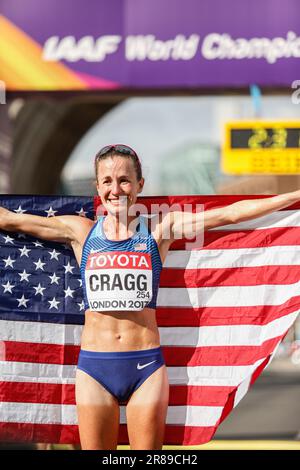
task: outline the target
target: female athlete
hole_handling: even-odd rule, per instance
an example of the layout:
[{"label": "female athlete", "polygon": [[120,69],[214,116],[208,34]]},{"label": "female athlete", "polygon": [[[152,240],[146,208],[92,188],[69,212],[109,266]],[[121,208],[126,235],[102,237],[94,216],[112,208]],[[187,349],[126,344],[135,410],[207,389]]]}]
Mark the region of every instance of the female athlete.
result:
[{"label": "female athlete", "polygon": [[9,231],[23,232],[43,239],[65,243],[72,247],[82,274],[86,310],[76,377],[76,401],[81,447],[86,450],[117,449],[120,415],[120,404],[126,404],[126,420],[131,449],[161,450],[163,444],[169,393],[167,372],[160,346],[160,341],[155,312],[160,272],[172,241],[180,237],[183,222],[185,236],[215,227],[232,224],[262,216],[285,207],[299,200],[300,190],[264,199],[244,200],[219,209],[208,210],[201,214],[171,212],[151,218],[151,228],[144,216],[132,215],[131,211],[144,184],[140,161],[135,151],[124,144],[105,146],[95,157],[97,191],[107,215],[94,221],[78,216],[56,216],[48,218],[27,214],[18,214],[0,207],[0,228]]}]

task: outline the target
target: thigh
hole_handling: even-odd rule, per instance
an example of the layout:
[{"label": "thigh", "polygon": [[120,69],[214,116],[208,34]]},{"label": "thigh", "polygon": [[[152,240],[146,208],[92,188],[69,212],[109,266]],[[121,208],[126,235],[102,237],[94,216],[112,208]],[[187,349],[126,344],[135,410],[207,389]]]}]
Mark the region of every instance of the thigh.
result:
[{"label": "thigh", "polygon": [[97,450],[116,449],[118,436],[119,424],[119,405],[116,399],[103,387],[96,380],[80,369],[76,370],[76,404],[81,447],[85,450]]},{"label": "thigh", "polygon": [[169,396],[169,385],[166,367],[165,365],[158,369],[134,392],[129,401],[126,408],[127,425],[130,444],[130,449],[139,449],[154,450],[161,449],[163,444],[164,435]]}]

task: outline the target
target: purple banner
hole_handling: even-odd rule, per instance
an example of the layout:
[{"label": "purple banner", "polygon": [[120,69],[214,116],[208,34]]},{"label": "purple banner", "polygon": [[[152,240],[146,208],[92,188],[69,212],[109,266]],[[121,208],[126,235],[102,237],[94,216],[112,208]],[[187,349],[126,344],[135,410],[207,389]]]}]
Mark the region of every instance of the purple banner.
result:
[{"label": "purple banner", "polygon": [[21,0],[0,0],[0,47],[0,78],[6,82],[8,89],[101,89],[124,88],[171,88],[230,87],[247,86],[253,83],[262,86],[288,86],[299,77],[300,65],[300,21],[298,0],[200,0],[89,0],[42,0],[26,0],[26,4]]},{"label": "purple banner", "polygon": [[0,99],[0,194],[10,193],[10,180],[11,166],[12,144],[12,129],[11,122],[8,115],[8,105],[1,103]]}]

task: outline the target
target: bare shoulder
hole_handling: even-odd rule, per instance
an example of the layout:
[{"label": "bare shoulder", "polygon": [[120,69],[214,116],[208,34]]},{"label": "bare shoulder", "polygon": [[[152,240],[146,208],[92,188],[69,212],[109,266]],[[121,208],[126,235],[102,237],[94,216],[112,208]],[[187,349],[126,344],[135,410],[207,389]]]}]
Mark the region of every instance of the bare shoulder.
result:
[{"label": "bare shoulder", "polygon": [[150,220],[151,228],[151,233],[157,244],[162,262],[164,262],[170,247],[173,241],[172,237],[171,226],[173,217],[170,212],[164,214],[160,213],[152,216]]},{"label": "bare shoulder", "polygon": [[170,234],[171,230],[172,221],[173,219],[172,212],[169,212],[165,213],[160,213],[152,215],[149,221],[149,227],[153,236],[157,242],[161,241],[164,238],[168,238],[168,234]]},{"label": "bare shoulder", "polygon": [[91,227],[94,225],[95,221],[86,217],[74,215],[64,215],[60,216],[55,217],[62,222],[70,227],[75,229],[78,227],[82,228],[83,227]]},{"label": "bare shoulder", "polygon": [[95,221],[85,217],[73,215],[64,215],[62,216],[57,216],[56,218],[65,225],[72,231],[74,235],[74,239],[79,243],[83,243],[85,240],[88,234],[94,225]]},{"label": "bare shoulder", "polygon": [[81,216],[69,215],[56,217],[61,219],[59,220],[73,233],[68,242],[73,250],[73,251],[79,266],[81,262],[82,250],[85,242],[91,230],[95,224],[95,221]]}]

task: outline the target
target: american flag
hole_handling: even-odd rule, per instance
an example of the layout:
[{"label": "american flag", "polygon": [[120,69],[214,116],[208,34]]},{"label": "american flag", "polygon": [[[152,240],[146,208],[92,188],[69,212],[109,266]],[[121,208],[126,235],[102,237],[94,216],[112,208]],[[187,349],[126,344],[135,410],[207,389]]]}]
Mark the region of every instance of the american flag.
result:
[{"label": "american flag", "polygon": [[[164,264],[158,298],[157,319],[170,382],[170,399],[166,425],[165,444],[195,445],[207,442],[213,437],[219,425],[242,398],[273,357],[277,347],[296,318],[300,307],[300,245],[300,204],[288,208],[248,222],[220,227],[205,232],[204,246],[186,250],[185,239],[174,242]],[[0,235],[0,360],[0,440],[63,443],[79,443],[75,403],[74,380],[84,314],[82,290],[78,267],[72,252],[67,245],[38,240],[31,236],[3,231]],[[14,211],[46,216],[73,214],[93,218],[100,199],[86,197],[0,196],[0,205]],[[245,197],[233,196],[176,196],[156,198],[143,197],[138,200],[150,208],[150,204],[189,204],[193,208],[203,203],[205,210],[228,205]],[[125,410],[121,407],[119,443],[128,443]],[[258,198],[248,195],[245,199]]]}]

